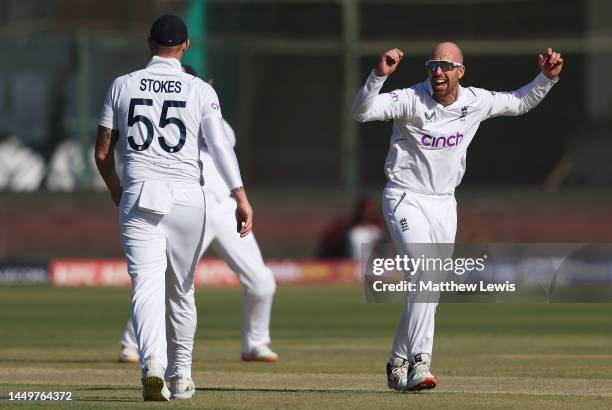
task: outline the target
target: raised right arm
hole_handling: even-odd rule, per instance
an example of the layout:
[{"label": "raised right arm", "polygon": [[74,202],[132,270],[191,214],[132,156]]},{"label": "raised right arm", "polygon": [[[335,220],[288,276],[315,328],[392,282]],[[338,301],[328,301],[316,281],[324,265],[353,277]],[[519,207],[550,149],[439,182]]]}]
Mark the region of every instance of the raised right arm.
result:
[{"label": "raised right arm", "polygon": [[403,57],[403,52],[398,49],[394,49],[384,52],[380,57],[378,67],[370,74],[365,83],[358,91],[352,106],[352,118],[360,122],[380,120],[387,120],[401,117],[407,114],[409,99],[405,90],[396,90],[389,93],[379,94],[380,91],[388,75],[392,74]]}]

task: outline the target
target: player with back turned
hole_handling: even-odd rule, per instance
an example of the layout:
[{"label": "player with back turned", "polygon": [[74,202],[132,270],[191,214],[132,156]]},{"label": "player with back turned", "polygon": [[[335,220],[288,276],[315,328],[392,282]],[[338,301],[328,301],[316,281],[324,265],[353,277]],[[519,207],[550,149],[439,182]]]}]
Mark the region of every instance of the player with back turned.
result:
[{"label": "player with back turned", "polygon": [[[236,231],[235,226],[231,219],[226,216],[235,213],[236,203],[222,177],[215,166],[206,144],[200,144],[200,159],[202,166],[202,175],[205,180],[203,188],[206,200],[206,211],[205,232],[200,254],[203,254],[210,245],[237,275],[244,289],[242,300],[242,320],[241,327],[242,361],[274,362],[278,361],[278,355],[269,347],[271,310],[276,286],[273,273],[264,263],[261,251],[253,233],[242,239]],[[119,362],[137,363],[140,357],[132,320],[129,320],[122,335]],[[231,126],[223,119],[225,135],[232,148],[236,143],[236,136]],[[183,65],[184,72],[196,76],[198,75],[192,67]],[[212,85],[212,79],[207,82]]]},{"label": "player with back turned", "polygon": [[[163,15],[153,23],[148,42],[152,57],[145,68],[117,78],[109,89],[99,121],[95,155],[98,168],[119,210],[120,234],[132,284],[132,318],[141,358],[143,396],[145,400],[164,401],[171,397],[164,380],[170,380],[172,398],[190,398],[195,390],[191,375],[193,345],[196,326],[196,309],[194,297],[194,273],[204,235],[205,203],[200,171],[199,150],[204,138],[215,164],[237,204],[236,211],[237,229],[244,238],[252,229],[252,211],[244,190],[235,154],[226,137],[218,99],[214,89],[202,80],[183,72],[180,61],[190,45],[184,21],[175,16]],[[119,144],[123,162],[123,181],[115,173],[114,144]]]},{"label": "player with back turned", "polygon": [[[383,194],[383,212],[396,248],[404,254],[410,254],[411,245],[431,243],[454,243],[457,223],[456,204],[454,192],[465,172],[467,148],[482,121],[498,116],[514,116],[524,114],[539,103],[557,81],[563,65],[562,55],[549,48],[547,52],[538,56],[540,72],[532,82],[513,92],[493,92],[473,87],[461,87],[460,81],[465,71],[461,49],[454,43],[447,42],[436,45],[427,63],[428,79],[411,87],[378,94],[387,76],[393,73],[405,54],[397,49],[388,50],[381,55],[378,66],[370,75],[355,97],[352,109],[352,117],[360,122],[394,120],[389,152],[384,166],[388,181]],[[387,369],[388,385],[391,389],[414,391],[435,388],[436,381],[430,370],[434,331],[434,319],[437,303],[418,303],[408,299],[396,333]]]}]

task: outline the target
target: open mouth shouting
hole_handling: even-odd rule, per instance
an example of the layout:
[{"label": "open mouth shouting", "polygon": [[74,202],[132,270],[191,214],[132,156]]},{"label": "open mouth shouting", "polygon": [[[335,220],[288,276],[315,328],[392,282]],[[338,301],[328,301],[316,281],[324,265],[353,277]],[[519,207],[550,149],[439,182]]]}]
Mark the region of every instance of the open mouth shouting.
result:
[{"label": "open mouth shouting", "polygon": [[443,91],[447,89],[448,85],[448,78],[445,76],[433,76],[431,80],[432,87],[434,91]]}]

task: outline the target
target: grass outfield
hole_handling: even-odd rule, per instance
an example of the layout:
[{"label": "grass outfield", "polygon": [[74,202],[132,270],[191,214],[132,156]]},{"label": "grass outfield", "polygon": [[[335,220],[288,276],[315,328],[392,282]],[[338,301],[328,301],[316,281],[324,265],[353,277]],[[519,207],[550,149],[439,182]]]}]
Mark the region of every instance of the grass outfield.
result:
[{"label": "grass outfield", "polygon": [[63,289],[42,287],[0,288],[0,407],[64,407],[66,403],[36,402],[8,402],[8,393],[22,391],[69,391],[73,393],[72,408],[135,408],[166,406],[191,408],[296,409],[391,408],[395,406],[422,408],[515,408],[528,409],[569,408],[612,409],[612,305],[553,304],[549,305],[476,305],[446,304],[438,307],[433,369],[440,386],[432,391],[419,394],[399,393],[387,390],[384,369],[401,305],[369,305],[362,303],[360,287],[283,287],[278,290],[273,313],[273,346],[282,359],[276,364],[244,363],[239,361],[240,290],[236,289],[198,289],[199,321],[194,359],[194,379],[198,388],[192,401],[165,403],[143,403],[137,366],[116,363],[118,340],[129,312],[129,289]]}]

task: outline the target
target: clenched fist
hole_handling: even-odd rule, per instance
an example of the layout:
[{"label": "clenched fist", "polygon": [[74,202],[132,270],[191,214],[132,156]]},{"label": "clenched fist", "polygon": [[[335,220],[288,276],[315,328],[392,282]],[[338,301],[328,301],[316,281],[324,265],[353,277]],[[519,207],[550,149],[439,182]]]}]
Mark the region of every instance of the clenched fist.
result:
[{"label": "clenched fist", "polygon": [[376,71],[376,75],[380,77],[388,76],[394,72],[397,66],[403,57],[404,53],[399,49],[395,48],[387,51],[383,53],[380,57],[379,64]]},{"label": "clenched fist", "polygon": [[563,64],[563,59],[560,53],[554,51],[550,48],[548,48],[546,54],[538,54],[538,64],[543,74],[550,79],[552,79],[558,76],[562,70]]}]

